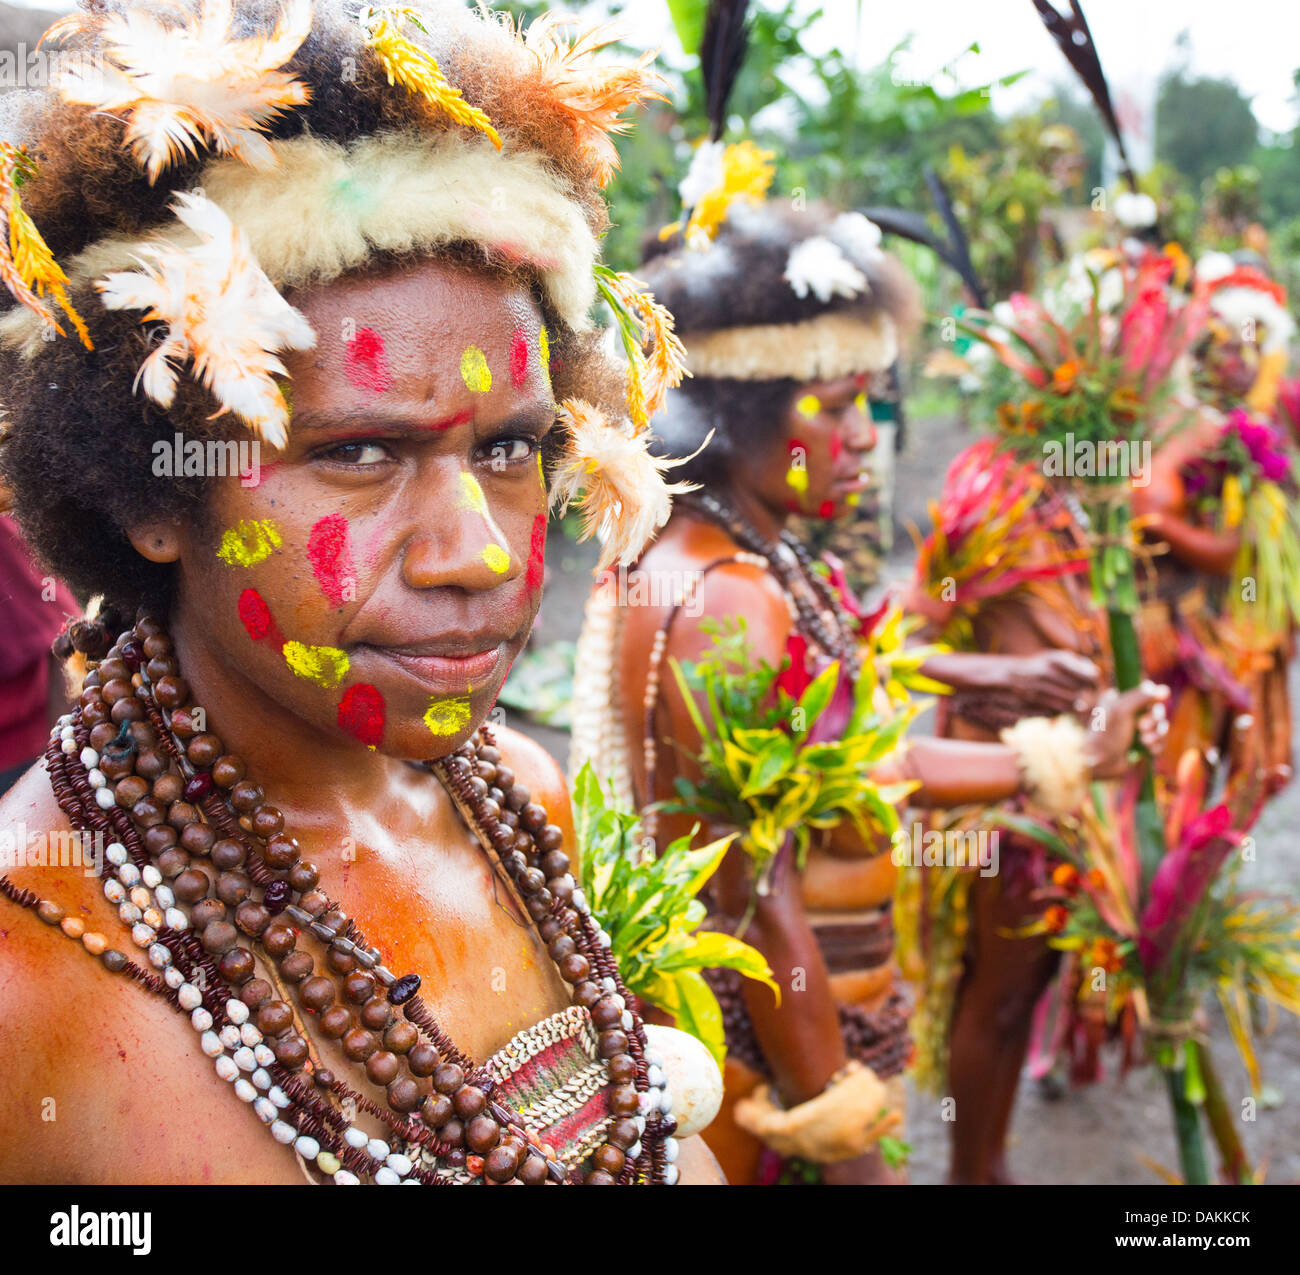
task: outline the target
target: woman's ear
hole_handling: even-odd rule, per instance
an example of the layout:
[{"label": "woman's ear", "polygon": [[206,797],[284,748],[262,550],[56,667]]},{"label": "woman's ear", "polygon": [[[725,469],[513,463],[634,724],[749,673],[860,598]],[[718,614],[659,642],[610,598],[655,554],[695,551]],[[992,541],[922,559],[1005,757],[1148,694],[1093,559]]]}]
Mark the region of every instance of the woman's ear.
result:
[{"label": "woman's ear", "polygon": [[160,564],[178,561],[181,549],[179,525],[172,521],[159,521],[140,524],[128,531],[128,537],[136,551],[149,561]]}]

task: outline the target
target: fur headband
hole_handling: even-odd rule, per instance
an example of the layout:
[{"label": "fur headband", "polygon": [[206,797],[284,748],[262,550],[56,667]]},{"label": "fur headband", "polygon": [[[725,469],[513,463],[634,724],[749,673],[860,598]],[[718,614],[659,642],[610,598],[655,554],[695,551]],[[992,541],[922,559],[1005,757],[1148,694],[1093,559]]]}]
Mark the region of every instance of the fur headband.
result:
[{"label": "fur headband", "polygon": [[831,312],[803,322],[736,327],[683,335],[688,372],[695,376],[739,380],[770,380],[786,378],[802,382],[832,380],[851,374],[878,372],[889,367],[898,356],[897,328],[889,315],[880,311],[867,317],[851,312]]}]

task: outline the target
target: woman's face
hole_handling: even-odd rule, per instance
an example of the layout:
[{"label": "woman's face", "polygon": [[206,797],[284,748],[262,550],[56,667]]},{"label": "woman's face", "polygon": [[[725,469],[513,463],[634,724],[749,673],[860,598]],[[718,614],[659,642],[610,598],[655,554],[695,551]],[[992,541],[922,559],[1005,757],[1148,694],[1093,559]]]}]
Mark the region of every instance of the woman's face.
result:
[{"label": "woman's face", "polygon": [[181,529],[179,608],[186,626],[203,625],[207,642],[265,696],[314,726],[405,759],[446,756],[484,720],[531,629],[541,596],[547,500],[538,447],[554,421],[546,340],[538,308],[526,288],[449,264],[426,264],[349,278],[292,297],[318,334],[317,347],[286,359],[292,408],[288,447],[281,455],[264,448],[260,483],[250,488],[231,478],[212,480],[203,526]]},{"label": "woman's face", "polygon": [[865,394],[866,376],[854,375],[834,380],[804,384],[795,392],[787,409],[779,442],[763,463],[759,490],[768,505],[792,513],[829,519],[840,516],[857,503],[858,496],[867,483],[867,456],[877,441]]}]

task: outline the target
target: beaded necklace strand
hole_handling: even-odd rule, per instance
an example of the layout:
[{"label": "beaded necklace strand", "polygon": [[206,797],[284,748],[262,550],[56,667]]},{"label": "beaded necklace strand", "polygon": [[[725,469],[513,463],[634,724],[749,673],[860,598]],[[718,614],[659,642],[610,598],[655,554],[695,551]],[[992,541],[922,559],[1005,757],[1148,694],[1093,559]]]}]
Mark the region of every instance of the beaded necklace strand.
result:
[{"label": "beaded necklace strand", "polygon": [[[513,885],[575,1002],[590,1018],[607,1075],[610,1121],[585,1170],[564,1168],[534,1132],[492,1097],[497,1079],[459,1050],[419,996],[420,975],[391,973],[357,925],[317,886],[320,878],[240,760],[204,729],[162,624],[144,616],[91,668],[77,709],[56,724],[45,757],[56,799],[75,830],[106,837],[102,889],[155,972],[142,968],[55,904],[0,877],[0,893],[79,942],[111,972],[123,973],[188,1017],[216,1071],[282,1143],[339,1185],[458,1182],[484,1178],[492,1182],[670,1183],[678,1179],[671,1094],[609,951],[610,943],[570,873],[561,830],[513,777],[486,727],[448,758],[426,764]],[[363,1069],[384,1102],[353,1088],[314,1057],[305,1018]],[[349,1107],[378,1119],[392,1135],[386,1141],[361,1130],[339,1109]],[[307,930],[326,948],[326,974],[297,942]],[[246,942],[258,949],[270,978],[257,977],[258,962]]]}]

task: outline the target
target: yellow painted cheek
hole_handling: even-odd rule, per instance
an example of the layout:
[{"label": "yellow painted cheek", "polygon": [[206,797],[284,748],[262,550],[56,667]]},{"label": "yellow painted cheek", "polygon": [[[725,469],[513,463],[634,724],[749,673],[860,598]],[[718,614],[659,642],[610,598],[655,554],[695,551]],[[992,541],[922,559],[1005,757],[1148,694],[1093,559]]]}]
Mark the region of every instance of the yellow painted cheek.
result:
[{"label": "yellow painted cheek", "polygon": [[294,673],[327,689],[337,687],[346,676],[349,668],[349,659],[345,651],[335,648],[308,645],[294,641],[287,641],[282,650],[286,663]]},{"label": "yellow painted cheek", "polygon": [[233,566],[250,567],[264,561],[273,552],[281,547],[282,541],[278,528],[272,520],[244,520],[224,532],[217,552],[219,559]]},{"label": "yellow painted cheek", "polygon": [[460,494],[458,501],[458,508],[486,516],[487,510],[486,500],[480,484],[472,474],[462,470],[459,476]]},{"label": "yellow painted cheek", "polygon": [[509,553],[499,545],[490,544],[482,550],[480,557],[494,573],[503,574],[508,571],[511,561]]},{"label": "yellow painted cheek", "polygon": [[462,731],[471,719],[471,706],[467,696],[454,699],[433,700],[426,711],[423,719],[433,735],[440,737],[454,736]]},{"label": "yellow painted cheek", "polygon": [[796,409],[800,415],[809,420],[814,419],[822,413],[822,402],[814,395],[808,394],[799,399],[796,404]]},{"label": "yellow painted cheek", "polygon": [[492,387],[492,378],[485,354],[479,347],[471,345],[464,352],[461,359],[461,374],[465,385],[472,393],[488,393]]}]

